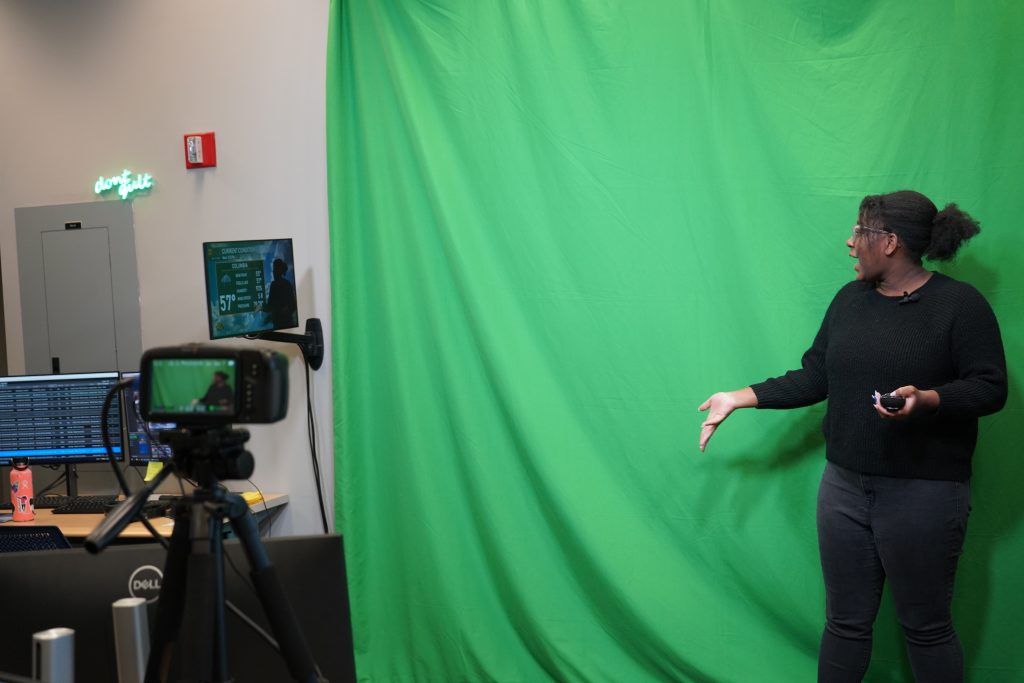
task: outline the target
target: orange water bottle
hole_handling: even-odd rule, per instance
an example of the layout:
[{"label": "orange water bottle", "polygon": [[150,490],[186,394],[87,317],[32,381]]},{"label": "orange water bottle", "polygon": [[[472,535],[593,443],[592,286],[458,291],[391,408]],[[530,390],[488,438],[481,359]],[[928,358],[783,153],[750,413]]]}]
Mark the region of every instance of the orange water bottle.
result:
[{"label": "orange water bottle", "polygon": [[18,458],[13,461],[13,467],[10,474],[11,490],[11,500],[13,511],[12,519],[16,522],[23,521],[32,521],[34,517],[34,510],[32,474],[26,459]]}]

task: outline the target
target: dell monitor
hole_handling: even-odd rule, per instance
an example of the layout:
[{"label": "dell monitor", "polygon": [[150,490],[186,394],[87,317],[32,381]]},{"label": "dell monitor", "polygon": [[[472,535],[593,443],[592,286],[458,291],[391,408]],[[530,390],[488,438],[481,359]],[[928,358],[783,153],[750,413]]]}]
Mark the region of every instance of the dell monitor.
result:
[{"label": "dell monitor", "polygon": [[203,244],[210,339],[217,339],[236,336],[255,335],[270,331],[297,327],[299,323],[297,307],[292,239],[267,239],[262,240],[207,242]]},{"label": "dell monitor", "polygon": [[[26,674],[31,670],[33,632],[62,626],[75,630],[75,681],[118,681],[112,603],[127,596],[146,598],[151,630],[159,604],[158,597],[168,553],[155,543],[112,546],[95,556],[80,548],[56,551],[0,553],[0,585],[12,587],[4,592],[5,613],[19,616],[6,622],[0,644],[0,668]],[[310,650],[324,677],[333,683],[354,683],[356,678],[342,538],[333,535],[266,539],[262,545],[299,623]],[[227,666],[236,681],[293,681],[282,657],[231,612],[227,617]],[[226,570],[224,578],[226,597],[268,633],[272,626],[249,582],[241,573]],[[224,553],[239,569],[247,566],[243,547],[236,539],[224,542]],[[179,680],[175,675],[184,647],[178,647],[172,659],[169,680]],[[193,577],[190,573],[188,589],[193,590]]]},{"label": "dell monitor", "polygon": [[123,380],[135,380],[129,388],[121,393],[122,399],[125,433],[125,446],[130,465],[143,465],[153,462],[160,462],[169,460],[173,457],[170,447],[159,442],[158,435],[161,430],[177,428],[174,422],[148,422],[142,418],[140,408],[140,390],[138,384],[139,372],[124,372],[121,376]]},{"label": "dell monitor", "polygon": [[[0,377],[0,465],[11,465],[16,458],[24,458],[31,464],[68,464],[107,461],[108,457],[103,441],[101,425],[102,407],[109,391],[119,380],[119,372],[87,373]],[[113,453],[118,460],[122,460],[120,409],[115,401],[109,411],[107,425]]]}]

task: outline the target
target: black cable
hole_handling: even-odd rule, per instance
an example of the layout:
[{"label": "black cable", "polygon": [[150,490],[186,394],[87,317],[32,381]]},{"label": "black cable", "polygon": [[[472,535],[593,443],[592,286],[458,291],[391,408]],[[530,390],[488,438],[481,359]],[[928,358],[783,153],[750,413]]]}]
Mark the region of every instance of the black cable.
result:
[{"label": "black cable", "polygon": [[267,535],[269,538],[272,534],[272,518],[269,512],[269,507],[265,496],[260,488],[252,479],[246,480],[254,487],[259,495],[264,506],[263,512],[265,513],[267,522]]},{"label": "black cable", "polygon": [[101,412],[101,433],[108,460],[114,472],[121,490],[127,496],[131,495],[131,491],[124,475],[116,461],[111,443],[108,424],[110,407],[114,397],[125,388],[130,387],[133,381],[125,379],[120,381],[113,385],[106,395]]},{"label": "black cable", "polygon": [[[150,428],[150,423],[141,414],[138,401],[133,402],[133,411],[137,424],[141,426],[144,433],[148,440],[151,454],[156,457],[156,461],[165,466],[171,463],[173,458],[173,454],[170,445],[161,443],[159,439]],[[181,476],[177,476],[181,495],[185,495],[184,485]],[[145,476],[138,472],[137,466],[132,468],[144,483],[146,482]],[[128,461],[130,464],[130,454],[128,454]]]},{"label": "black cable", "polygon": [[[127,481],[114,456],[113,449],[110,438],[108,423],[110,408],[113,398],[117,396],[119,392],[132,385],[133,380],[122,380],[110,388],[104,401],[101,412],[101,433],[108,460],[114,472],[120,486],[126,497],[130,497],[132,493],[128,485]],[[169,548],[169,542],[156,530],[145,516],[140,516],[140,521],[149,532],[165,549]]]},{"label": "black cable", "polygon": [[55,488],[61,484],[65,481],[67,477],[66,471],[60,474],[57,478],[39,492],[34,495],[36,499],[43,497],[47,492]]},{"label": "black cable", "polygon": [[171,459],[173,455],[170,445],[161,443],[159,439],[155,437],[153,432],[151,431],[149,422],[142,417],[137,404],[134,408],[134,413],[138,422],[142,426],[144,434],[148,437],[151,452],[155,454],[159,460],[165,462]]},{"label": "black cable", "polygon": [[54,480],[40,491],[33,496],[37,499],[42,497],[49,491],[58,486],[66,481],[67,475],[67,469],[62,465],[47,465],[39,465],[38,467],[60,472]]},{"label": "black cable", "polygon": [[130,470],[132,472],[139,478],[141,484],[145,485],[146,481],[144,475],[140,472],[138,466],[130,466],[125,470],[126,472]]},{"label": "black cable", "polygon": [[[234,614],[238,617],[258,635],[264,639],[279,655],[281,652],[278,642],[257,623],[240,609],[225,598],[225,606]],[[251,590],[255,593],[255,588],[250,585]],[[232,563],[231,567],[238,571]]]},{"label": "black cable", "polygon": [[326,512],[318,456],[316,446],[316,439],[315,422],[313,413],[310,383],[310,366],[304,355],[304,361],[306,388],[307,418],[307,426],[314,477],[324,533],[330,533]]},{"label": "black cable", "polygon": [[[279,654],[281,654],[280,646],[276,639],[239,608],[225,598],[225,606],[234,614],[238,617],[258,635],[262,638]],[[252,583],[238,568],[235,564],[230,554],[226,550],[221,554],[228,564],[245,586],[250,590],[253,595],[260,596]]]},{"label": "black cable", "polygon": [[[132,495],[126,479],[115,459],[109,433],[108,425],[109,411],[112,400],[118,393],[131,385],[134,380],[123,380],[112,387],[105,399],[101,413],[101,432],[107,456],[120,486],[127,497]],[[225,606],[264,639],[274,650],[280,653],[280,646],[270,635],[240,609],[225,598]],[[169,549],[169,543],[152,525],[146,517],[140,515],[140,520],[147,529],[162,546],[165,550]],[[173,468],[173,462],[167,462],[164,466]],[[179,482],[185,477],[179,477]]]},{"label": "black cable", "polygon": [[239,579],[254,595],[258,595],[254,585],[238,568],[231,557],[230,553],[224,551],[223,556],[229,565],[236,574]]}]

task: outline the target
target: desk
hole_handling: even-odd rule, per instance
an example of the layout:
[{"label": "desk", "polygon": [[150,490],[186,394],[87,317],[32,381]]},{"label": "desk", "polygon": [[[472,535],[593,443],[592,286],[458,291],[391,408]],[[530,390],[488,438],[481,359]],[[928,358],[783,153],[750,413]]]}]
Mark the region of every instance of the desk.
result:
[{"label": "desk", "polygon": [[[101,514],[54,514],[51,509],[36,509],[34,520],[29,522],[15,522],[11,521],[4,523],[16,526],[39,526],[43,525],[59,527],[64,535],[70,539],[84,539],[105,517]],[[265,500],[250,505],[250,510],[257,515],[257,520],[261,521],[264,515],[276,515],[288,501],[288,494],[265,494]],[[117,538],[134,541],[152,539],[151,534],[141,522],[131,522]],[[148,519],[152,526],[164,537],[170,537],[174,526],[174,519],[166,517]]]}]

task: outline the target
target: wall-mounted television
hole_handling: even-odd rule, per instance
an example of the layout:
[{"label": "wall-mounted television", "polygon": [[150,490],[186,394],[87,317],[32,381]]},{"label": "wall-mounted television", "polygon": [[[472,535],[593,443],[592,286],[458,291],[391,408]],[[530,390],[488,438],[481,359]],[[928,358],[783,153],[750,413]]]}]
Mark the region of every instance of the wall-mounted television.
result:
[{"label": "wall-mounted television", "polygon": [[203,245],[210,339],[259,334],[274,330],[293,328],[299,326],[292,239],[277,239],[207,242]]}]

